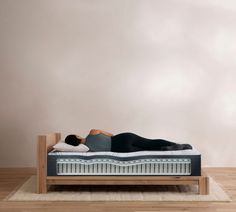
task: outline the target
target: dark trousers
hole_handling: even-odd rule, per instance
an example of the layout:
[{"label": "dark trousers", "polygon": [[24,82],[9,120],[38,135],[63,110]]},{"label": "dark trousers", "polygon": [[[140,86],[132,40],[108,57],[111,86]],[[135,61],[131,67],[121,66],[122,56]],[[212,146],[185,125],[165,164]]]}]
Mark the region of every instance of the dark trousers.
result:
[{"label": "dark trousers", "polygon": [[161,139],[149,139],[136,135],[137,134],[126,132],[128,133],[122,133],[111,137],[111,151],[114,152],[128,152],[143,151],[147,150],[149,151],[162,150],[163,147],[176,145],[176,143]]}]

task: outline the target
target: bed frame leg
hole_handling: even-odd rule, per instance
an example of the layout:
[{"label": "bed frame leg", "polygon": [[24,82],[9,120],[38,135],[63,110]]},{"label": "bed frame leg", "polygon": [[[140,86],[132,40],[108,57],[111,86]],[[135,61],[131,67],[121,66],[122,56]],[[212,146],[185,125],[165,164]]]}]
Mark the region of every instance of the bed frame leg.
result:
[{"label": "bed frame leg", "polygon": [[37,193],[47,193],[47,158],[48,152],[52,150],[54,144],[55,145],[61,138],[61,133],[53,133],[46,135],[42,135],[38,136],[37,145]]},{"label": "bed frame leg", "polygon": [[47,193],[47,185],[46,184],[43,184],[39,185],[37,193],[39,194],[43,193]]},{"label": "bed frame leg", "polygon": [[199,186],[198,184],[199,188],[199,194],[202,195],[208,195],[209,193],[209,177],[205,176],[201,177],[199,179]]},{"label": "bed frame leg", "polygon": [[47,153],[46,140],[46,136],[38,136],[37,151],[37,193],[47,193],[47,183],[46,179],[47,175]]}]

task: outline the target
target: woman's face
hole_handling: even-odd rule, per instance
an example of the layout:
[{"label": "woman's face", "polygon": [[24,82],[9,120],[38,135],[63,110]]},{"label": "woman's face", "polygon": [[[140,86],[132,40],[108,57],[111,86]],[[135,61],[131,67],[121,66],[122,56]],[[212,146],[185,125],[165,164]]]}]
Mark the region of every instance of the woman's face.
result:
[{"label": "woman's face", "polygon": [[82,137],[78,135],[74,135],[79,139],[82,139]]},{"label": "woman's face", "polygon": [[84,144],[85,142],[85,138],[82,137],[78,135],[74,135],[79,139],[81,139],[81,143]]}]

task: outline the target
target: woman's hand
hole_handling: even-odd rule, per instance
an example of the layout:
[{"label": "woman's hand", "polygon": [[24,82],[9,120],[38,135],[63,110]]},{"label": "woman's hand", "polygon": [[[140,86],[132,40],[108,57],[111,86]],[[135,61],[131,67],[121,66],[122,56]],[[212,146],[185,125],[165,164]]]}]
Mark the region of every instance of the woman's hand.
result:
[{"label": "woman's hand", "polygon": [[113,136],[114,135],[110,133],[102,130],[95,129],[91,129],[89,134],[93,135],[102,134],[109,136]]},{"label": "woman's hand", "polygon": [[100,134],[100,131],[96,129],[91,129],[89,134],[95,135]]}]

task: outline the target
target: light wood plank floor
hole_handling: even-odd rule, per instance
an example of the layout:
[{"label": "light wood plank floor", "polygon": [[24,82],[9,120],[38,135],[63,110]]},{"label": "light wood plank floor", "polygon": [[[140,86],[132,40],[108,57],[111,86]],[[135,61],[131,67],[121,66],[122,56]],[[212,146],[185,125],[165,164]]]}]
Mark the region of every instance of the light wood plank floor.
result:
[{"label": "light wood plank floor", "polygon": [[55,212],[60,212],[65,211],[72,212],[76,211],[85,212],[92,212],[96,211],[101,212],[105,211],[108,212],[146,212],[151,211],[178,212],[182,211],[189,212],[236,212],[236,168],[205,168],[206,173],[214,178],[218,182],[222,185],[233,201],[228,203],[214,203],[200,202],[196,203],[190,202],[172,202],[168,203],[152,202],[141,202],[137,201],[133,202],[7,202],[1,201],[18,186],[24,182],[29,176],[36,173],[36,170],[33,168],[0,168],[0,211],[9,212]]}]

